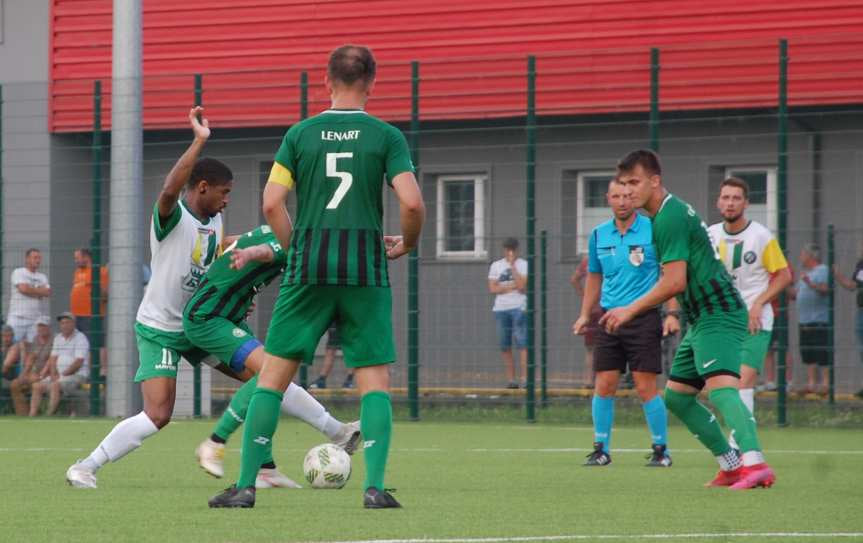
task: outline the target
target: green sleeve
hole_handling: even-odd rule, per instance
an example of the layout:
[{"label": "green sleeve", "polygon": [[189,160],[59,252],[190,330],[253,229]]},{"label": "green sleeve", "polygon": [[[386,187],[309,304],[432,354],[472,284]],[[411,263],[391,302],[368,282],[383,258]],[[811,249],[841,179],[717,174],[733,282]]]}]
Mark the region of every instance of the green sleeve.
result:
[{"label": "green sleeve", "polygon": [[157,241],[160,242],[166,238],[179,222],[182,215],[179,202],[175,204],[175,206],[169,217],[162,223],[159,213],[158,202],[154,203],[153,216],[153,225]]},{"label": "green sleeve", "polygon": [[656,248],[660,258],[660,263],[664,264],[669,262],[689,259],[689,233],[687,217],[675,212],[675,209],[667,209],[654,220],[653,231]]},{"label": "green sleeve", "polygon": [[392,180],[398,175],[402,173],[415,171],[406,139],[402,133],[394,127],[390,127],[388,134],[388,147],[386,157],[386,173],[387,183],[392,187]]},{"label": "green sleeve", "polygon": [[287,265],[287,253],[281,246],[278,240],[267,226],[264,243],[268,244],[273,252],[274,258],[273,263],[282,266]]},{"label": "green sleeve", "polygon": [[296,125],[294,125],[285,135],[279,148],[275,156],[274,160],[290,171],[293,176],[296,177],[296,144]]}]

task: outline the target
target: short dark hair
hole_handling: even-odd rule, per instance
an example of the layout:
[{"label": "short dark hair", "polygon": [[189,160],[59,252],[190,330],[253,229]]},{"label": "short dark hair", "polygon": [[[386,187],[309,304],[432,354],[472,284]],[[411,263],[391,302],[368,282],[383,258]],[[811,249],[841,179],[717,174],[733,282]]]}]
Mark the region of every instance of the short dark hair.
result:
[{"label": "short dark hair", "polygon": [[631,172],[636,166],[641,165],[645,172],[651,175],[661,175],[661,165],[659,157],[654,151],[645,149],[641,149],[630,152],[618,161],[617,168],[618,172]]},{"label": "short dark hair", "polygon": [[519,246],[519,243],[517,239],[513,237],[507,237],[503,242],[503,248],[511,250],[517,250]]},{"label": "short dark hair", "polygon": [[28,248],[25,253],[25,257],[29,257],[32,253],[41,253],[41,250],[36,248]]},{"label": "short dark hair", "polygon": [[231,169],[219,160],[212,158],[205,157],[198,159],[193,167],[188,183],[189,188],[197,185],[200,181],[205,180],[211,185],[223,185],[233,181],[233,175]]},{"label": "short dark hair", "polygon": [[361,81],[366,87],[376,78],[376,62],[373,54],[367,46],[345,45],[334,50],[330,56],[327,69],[327,74],[330,80],[337,81],[349,86]]},{"label": "short dark hair", "polygon": [[729,177],[722,182],[720,186],[720,191],[726,186],[730,186],[742,189],[743,193],[745,199],[748,200],[749,198],[750,187],[746,181],[740,178],[731,176],[733,177]]}]

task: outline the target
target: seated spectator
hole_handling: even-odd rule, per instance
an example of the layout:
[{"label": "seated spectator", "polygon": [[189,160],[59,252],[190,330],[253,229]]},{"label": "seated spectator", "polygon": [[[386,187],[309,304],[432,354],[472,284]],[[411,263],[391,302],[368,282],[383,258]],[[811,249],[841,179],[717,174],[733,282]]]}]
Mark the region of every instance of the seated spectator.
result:
[{"label": "seated spectator", "polygon": [[34,383],[39,382],[39,375],[47,364],[51,354],[53,343],[49,317],[40,317],[36,322],[36,335],[28,353],[24,356],[24,365],[19,375],[11,383],[11,395],[16,415],[24,416],[28,414],[29,399],[27,395],[32,389]]},{"label": "seated spectator", "polygon": [[76,329],[74,314],[65,311],[58,316],[60,331],[54,338],[52,349],[48,362],[39,375],[40,380],[33,385],[30,409],[30,416],[37,416],[42,397],[46,390],[49,392],[49,406],[45,413],[50,416],[55,412],[62,397],[80,389],[86,380],[89,363],[89,342],[84,334]]},{"label": "seated spectator", "polygon": [[16,343],[14,337],[15,333],[13,328],[8,325],[3,325],[2,330],[2,341],[0,341],[0,360],[2,360],[2,375],[4,379],[14,379],[20,371],[19,363],[23,352],[21,342]]}]

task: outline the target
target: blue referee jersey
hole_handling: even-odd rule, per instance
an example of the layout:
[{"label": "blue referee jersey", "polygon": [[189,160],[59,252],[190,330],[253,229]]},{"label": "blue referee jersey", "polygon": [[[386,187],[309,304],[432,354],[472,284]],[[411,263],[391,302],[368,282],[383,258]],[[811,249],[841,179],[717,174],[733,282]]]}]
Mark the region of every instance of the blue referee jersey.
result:
[{"label": "blue referee jersey", "polygon": [[628,305],[649,291],[658,281],[659,267],[655,249],[652,242],[652,222],[646,217],[636,212],[636,220],[622,236],[616,227],[613,219],[599,225],[592,231],[589,243],[589,251],[588,272],[601,273],[603,277],[600,304],[605,310]]}]

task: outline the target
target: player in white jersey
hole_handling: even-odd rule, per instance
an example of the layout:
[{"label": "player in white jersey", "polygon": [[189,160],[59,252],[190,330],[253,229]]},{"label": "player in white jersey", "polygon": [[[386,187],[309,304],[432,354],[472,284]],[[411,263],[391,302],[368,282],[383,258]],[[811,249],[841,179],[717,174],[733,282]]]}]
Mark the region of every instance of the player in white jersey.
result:
[{"label": "player in white jersey", "polygon": [[[740,397],[754,416],[754,388],[769,347],[774,318],[773,310],[770,301],[780,294],[791,282],[791,275],[788,264],[776,239],[766,226],[746,218],[745,212],[749,204],[749,186],[744,180],[731,176],[721,183],[717,206],[723,218],[722,222],[711,225],[709,231],[712,243],[716,246],[721,259],[734,280],[735,285],[740,292],[749,312],[749,334],[743,344],[740,383]],[[737,448],[731,435],[730,444]]]},{"label": "player in white jersey", "polygon": [[193,346],[183,334],[182,315],[184,306],[196,288],[201,277],[220,252],[223,237],[221,212],[227,204],[233,181],[232,171],[218,160],[198,157],[211,133],[206,119],[200,119],[203,108],[197,107],[190,110],[189,117],[194,134],[193,142],[168,174],[152,213],[150,235],[152,276],[138,310],[135,327],[139,358],[139,367],[134,380],[141,383],[144,408],[142,412],[117,424],[87,459],[74,463],[67,471],[66,480],[75,487],[96,488],[95,472],[108,461],[116,461],[141,445],[144,439],[154,434],[171,420],[175,400],[177,370],[181,356],[194,364],[201,362],[206,354]]}]

